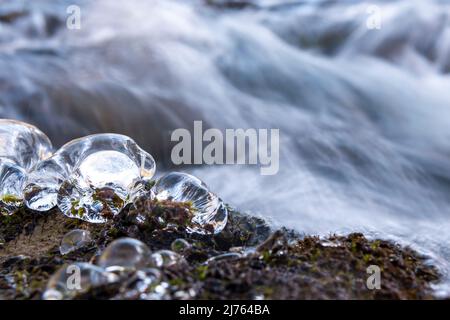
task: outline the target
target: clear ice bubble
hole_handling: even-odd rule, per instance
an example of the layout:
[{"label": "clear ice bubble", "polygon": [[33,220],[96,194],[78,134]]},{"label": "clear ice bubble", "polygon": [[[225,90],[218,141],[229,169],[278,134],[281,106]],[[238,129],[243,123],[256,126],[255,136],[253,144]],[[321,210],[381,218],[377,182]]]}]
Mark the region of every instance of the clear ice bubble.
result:
[{"label": "clear ice bubble", "polygon": [[131,189],[130,187],[129,198],[130,202],[133,202],[140,197],[144,196],[145,195],[151,194],[151,188],[153,187],[154,181],[152,181],[148,179],[142,179],[134,181],[133,182]]},{"label": "clear ice bubble", "polygon": [[188,229],[189,232],[193,232],[201,234],[216,234],[222,231],[227,222],[228,216],[228,212],[225,206],[219,198],[213,193],[209,191],[205,183],[193,176],[185,173],[174,172],[166,175],[159,179],[152,190],[152,194],[158,200],[168,200],[178,202],[183,202],[190,203],[194,212],[194,216],[191,225]]},{"label": "clear ice bubble", "polygon": [[166,300],[170,298],[169,291],[170,286],[169,283],[165,282],[160,282],[160,283],[153,287],[152,288],[151,292],[147,293],[141,295],[141,299],[146,300]]},{"label": "clear ice bubble", "polygon": [[150,260],[150,264],[155,267],[161,268],[162,267],[168,267],[177,264],[181,262],[184,262],[184,258],[182,256],[175,252],[168,250],[161,250],[152,254]]},{"label": "clear ice bubble", "polygon": [[114,272],[117,271],[119,272],[133,270],[144,268],[150,260],[151,253],[149,248],[142,242],[138,240],[130,238],[122,238],[112,242],[104,251],[99,258],[97,265],[108,271]]},{"label": "clear ice bubble", "polygon": [[0,198],[0,213],[4,215],[8,215],[14,213],[20,206],[22,202],[22,186],[26,177],[26,171],[22,168],[11,161],[7,159],[0,159],[0,185],[1,189]]},{"label": "clear ice bubble", "polygon": [[234,252],[230,252],[222,254],[209,258],[205,263],[206,264],[207,264],[214,261],[218,261],[233,260],[240,258],[244,256],[240,253]]},{"label": "clear ice bubble", "polygon": [[78,294],[87,292],[90,288],[117,281],[118,277],[111,273],[106,272],[100,267],[87,263],[76,263],[69,265],[65,265],[58,270],[49,280],[45,291],[43,295],[43,300],[67,300],[73,298]]},{"label": "clear ice bubble", "polygon": [[173,295],[174,298],[178,300],[190,300],[196,297],[196,291],[192,288],[191,288],[187,290],[182,290],[176,291]]},{"label": "clear ice bubble", "polygon": [[116,298],[121,299],[140,299],[145,298],[146,294],[152,293],[153,289],[161,282],[162,276],[161,272],[157,269],[153,268],[147,268],[145,269],[136,271],[134,275],[128,280],[122,290],[121,289],[122,293]]},{"label": "clear ice bubble", "polygon": [[89,231],[80,229],[74,229],[65,234],[62,239],[60,246],[60,252],[63,256],[67,254],[83,247],[90,243],[92,239]]},{"label": "clear ice bubble", "polygon": [[191,248],[192,246],[189,242],[184,239],[179,238],[179,239],[174,240],[171,244],[171,250],[175,252],[181,254],[185,252]]},{"label": "clear ice bubble", "polygon": [[37,164],[28,175],[24,185],[25,186],[23,191],[25,203],[27,207],[33,210],[42,212],[47,211],[56,206],[57,202],[57,194],[61,185],[69,175],[67,165],[57,152],[54,156]]},{"label": "clear ice bubble", "polygon": [[34,126],[19,121],[4,119],[0,119],[0,212],[5,215],[14,213],[22,203],[23,199],[23,194],[22,189],[28,173],[38,162],[47,158],[52,154],[52,144],[47,136]]},{"label": "clear ice bubble", "polygon": [[40,211],[46,211],[57,205],[64,214],[70,217],[77,218],[96,223],[102,223],[119,212],[126,204],[132,200],[132,196],[137,193],[137,187],[139,181],[143,185],[153,177],[155,170],[155,162],[152,156],[139,147],[131,138],[117,134],[97,134],[71,141],[56,152],[51,158],[37,166],[31,173],[26,181],[25,194],[26,205],[32,209]]}]

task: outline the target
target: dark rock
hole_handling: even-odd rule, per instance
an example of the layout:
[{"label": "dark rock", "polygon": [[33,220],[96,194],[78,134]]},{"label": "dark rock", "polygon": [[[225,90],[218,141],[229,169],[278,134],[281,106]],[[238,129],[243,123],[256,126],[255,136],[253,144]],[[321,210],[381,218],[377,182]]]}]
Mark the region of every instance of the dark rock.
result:
[{"label": "dark rock", "polygon": [[[226,228],[220,233],[213,236],[190,234],[185,230],[192,215],[188,205],[168,202],[157,202],[147,199],[141,199],[133,206],[129,206],[106,224],[91,224],[78,220],[70,219],[55,210],[43,216],[23,209],[12,216],[0,216],[0,234],[5,241],[0,250],[0,299],[40,299],[50,276],[66,263],[96,261],[98,252],[102,250],[112,241],[121,237],[132,237],[143,241],[153,250],[170,249],[172,241],[179,238],[186,239],[192,246],[182,253],[187,263],[182,263],[161,269],[162,281],[168,285],[167,297],[174,299],[253,299],[257,298],[275,299],[433,299],[430,285],[441,278],[435,267],[428,265],[425,258],[408,248],[404,248],[384,240],[367,240],[362,234],[354,233],[347,236],[331,236],[326,239],[308,236],[304,237],[289,229],[272,230],[265,220],[229,209],[229,218]],[[89,230],[93,240],[92,244],[62,257],[58,249],[62,236],[68,231],[77,228]],[[76,298],[84,299],[133,298],[125,294],[132,275],[126,280],[110,285],[93,288]],[[368,265],[377,265],[381,270],[381,290],[369,290],[366,285]]]}]

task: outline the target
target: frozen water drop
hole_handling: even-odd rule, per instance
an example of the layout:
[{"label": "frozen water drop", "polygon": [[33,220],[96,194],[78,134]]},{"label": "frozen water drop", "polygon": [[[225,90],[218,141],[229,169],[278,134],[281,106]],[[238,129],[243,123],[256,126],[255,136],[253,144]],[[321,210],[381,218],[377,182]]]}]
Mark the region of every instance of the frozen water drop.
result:
[{"label": "frozen water drop", "polygon": [[111,186],[100,188],[95,188],[83,187],[83,183],[75,179],[71,179],[66,181],[62,184],[58,194],[58,207],[64,214],[72,218],[78,218],[93,223],[103,223],[108,219],[119,213],[124,206],[126,201],[126,191],[119,187],[115,186]]},{"label": "frozen water drop", "polygon": [[140,178],[138,166],[126,155],[120,152],[107,150],[95,152],[84,159],[76,170],[72,174],[71,178],[62,184],[59,193],[59,206],[61,210],[69,216],[82,218],[91,222],[104,222],[106,219],[115,215],[122,209],[127,200],[128,192],[134,180]]},{"label": "frozen water drop", "polygon": [[166,175],[159,179],[152,190],[153,196],[158,200],[168,200],[176,202],[183,202],[190,203],[194,211],[194,215],[191,226],[188,229],[188,231],[203,234],[214,233],[218,233],[223,230],[227,222],[228,216],[228,211],[221,201],[216,195],[209,191],[207,186],[199,179],[191,175],[184,173],[173,172]]},{"label": "frozen water drop", "polygon": [[75,263],[70,265],[65,265],[58,270],[49,280],[45,291],[43,295],[43,300],[66,300],[74,298],[78,294],[88,291],[90,288],[112,282],[117,281],[117,276],[113,274],[106,272],[101,268],[88,263]]},{"label": "frozen water drop", "polygon": [[5,158],[10,160],[27,171],[28,171],[38,162],[51,156],[53,147],[48,137],[37,128],[29,124],[23,122],[7,119],[0,119],[0,158]]},{"label": "frozen water drop", "polygon": [[132,185],[130,189],[129,196],[129,202],[132,203],[137,199],[148,194],[151,194],[151,189],[154,185],[154,181],[153,181],[141,179],[139,180],[135,180]]},{"label": "frozen water drop", "polygon": [[234,252],[230,252],[222,254],[209,258],[205,263],[207,264],[214,261],[234,260],[237,259],[241,258],[243,255],[240,253]]},{"label": "frozen water drop", "polygon": [[57,205],[66,216],[82,219],[91,222],[101,223],[118,213],[126,203],[130,202],[130,196],[136,181],[149,181],[154,174],[155,170],[155,162],[151,155],[144,151],[130,138],[122,135],[114,134],[97,134],[74,140],[66,144],[49,159],[36,167],[27,179],[24,193],[27,206],[34,210],[45,211]]},{"label": "frozen water drop", "polygon": [[152,288],[151,292],[142,295],[141,298],[147,300],[166,300],[170,298],[169,291],[170,285],[166,282],[160,282],[160,283],[153,287]]},{"label": "frozen water drop", "polygon": [[61,184],[63,183],[68,176],[68,172],[65,168],[66,165],[60,157],[59,154],[55,154],[54,156],[37,164],[28,175],[25,184],[23,192],[24,193],[25,205],[29,208],[36,211],[48,211],[57,205],[57,194]]},{"label": "frozen water drop", "polygon": [[86,230],[77,229],[69,231],[67,234],[65,234],[61,242],[60,247],[60,253],[64,255],[83,247],[91,242],[91,237],[90,232]]},{"label": "frozen water drop", "polygon": [[196,295],[196,291],[192,288],[191,288],[187,290],[182,290],[176,291],[173,295],[173,297],[177,300],[192,300]]},{"label": "frozen water drop", "polygon": [[11,214],[16,211],[23,201],[23,194],[22,190],[28,171],[40,161],[50,156],[52,151],[52,146],[50,141],[47,136],[35,127],[25,123],[17,121],[5,119],[0,119],[0,212],[3,214]]},{"label": "frozen water drop", "polygon": [[341,245],[339,241],[336,241],[328,239],[321,239],[320,244],[321,245],[324,247],[339,247]]},{"label": "frozen water drop", "polygon": [[18,209],[22,202],[22,186],[26,176],[26,171],[11,161],[7,159],[0,159],[0,188],[1,186],[0,195],[0,213],[4,215],[8,215],[14,213]]},{"label": "frozen water drop", "polygon": [[153,288],[161,282],[162,276],[161,272],[157,269],[153,268],[148,268],[136,271],[134,275],[127,281],[122,291],[124,292],[115,298],[122,299],[139,299],[145,297],[147,293],[151,293]]},{"label": "frozen water drop", "polygon": [[180,254],[185,252],[191,248],[192,246],[191,244],[184,239],[179,238],[179,239],[174,240],[171,244],[171,247],[172,251],[173,251]]},{"label": "frozen water drop", "polygon": [[152,254],[150,260],[151,260],[150,264],[155,267],[168,267],[179,263],[184,261],[184,258],[177,253],[169,250],[161,250]]},{"label": "frozen water drop", "polygon": [[104,251],[100,257],[97,264],[108,271],[121,271],[134,270],[144,268],[149,261],[151,253],[149,248],[142,242],[138,240],[130,238],[122,238],[112,242]]},{"label": "frozen water drop", "polygon": [[78,156],[79,160],[75,164],[69,178],[62,184],[58,194],[58,206],[62,212],[68,216],[82,219],[91,222],[103,222],[120,212],[126,203],[130,201],[129,196],[134,186],[134,181],[150,179],[154,175],[155,165],[153,158],[147,153],[141,149],[130,138],[120,135],[107,134],[90,136],[77,142],[87,146]]}]

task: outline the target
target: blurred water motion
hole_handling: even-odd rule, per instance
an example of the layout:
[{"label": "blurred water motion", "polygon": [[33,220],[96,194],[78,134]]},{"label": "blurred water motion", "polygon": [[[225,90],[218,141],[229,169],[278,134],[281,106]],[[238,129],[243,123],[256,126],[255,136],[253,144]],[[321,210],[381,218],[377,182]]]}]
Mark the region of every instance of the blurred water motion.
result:
[{"label": "blurred water motion", "polygon": [[[381,28],[373,31],[367,27],[368,3],[359,1],[252,1],[248,6],[206,5],[206,1],[106,1],[0,1],[0,116],[29,122],[39,127],[58,145],[78,136],[101,132],[115,132],[129,135],[169,167],[169,133],[176,128],[191,128],[194,120],[203,120],[206,128],[280,128],[280,172],[277,176],[261,177],[258,168],[235,166],[184,168],[200,177],[225,200],[238,207],[271,217],[278,223],[306,232],[321,233],[359,231],[409,244],[427,254],[445,271],[450,269],[450,217],[450,90],[450,6],[446,1],[374,1],[381,14]],[[66,25],[66,7],[74,2],[82,9],[82,30],[67,30]],[[448,292],[450,285],[448,281],[436,288]]]}]

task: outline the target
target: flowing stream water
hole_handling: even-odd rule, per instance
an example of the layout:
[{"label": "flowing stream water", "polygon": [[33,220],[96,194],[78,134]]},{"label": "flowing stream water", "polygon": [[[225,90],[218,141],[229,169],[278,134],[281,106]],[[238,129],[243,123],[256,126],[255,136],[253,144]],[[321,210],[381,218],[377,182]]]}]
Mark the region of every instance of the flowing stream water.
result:
[{"label": "flowing stream water", "polygon": [[[278,175],[262,176],[257,166],[187,166],[180,169],[197,175],[225,200],[237,208],[270,218],[274,224],[291,227],[301,232],[322,235],[360,231],[371,237],[381,237],[409,245],[430,257],[430,261],[440,268],[446,278],[435,288],[438,295],[450,295],[450,2],[442,1],[266,1],[250,1],[251,5],[238,9],[227,6],[211,6],[200,0],[54,1],[47,0],[17,1],[0,1],[0,117],[17,119],[37,125],[59,146],[73,138],[96,132],[115,132],[129,135],[156,158],[159,173],[174,169],[170,159],[170,132],[177,128],[191,128],[194,120],[202,120],[206,128],[278,128],[280,132],[280,161]],[[81,9],[81,30],[66,29],[66,7],[76,3]],[[381,14],[381,29],[367,28],[368,7],[375,4]]]}]

